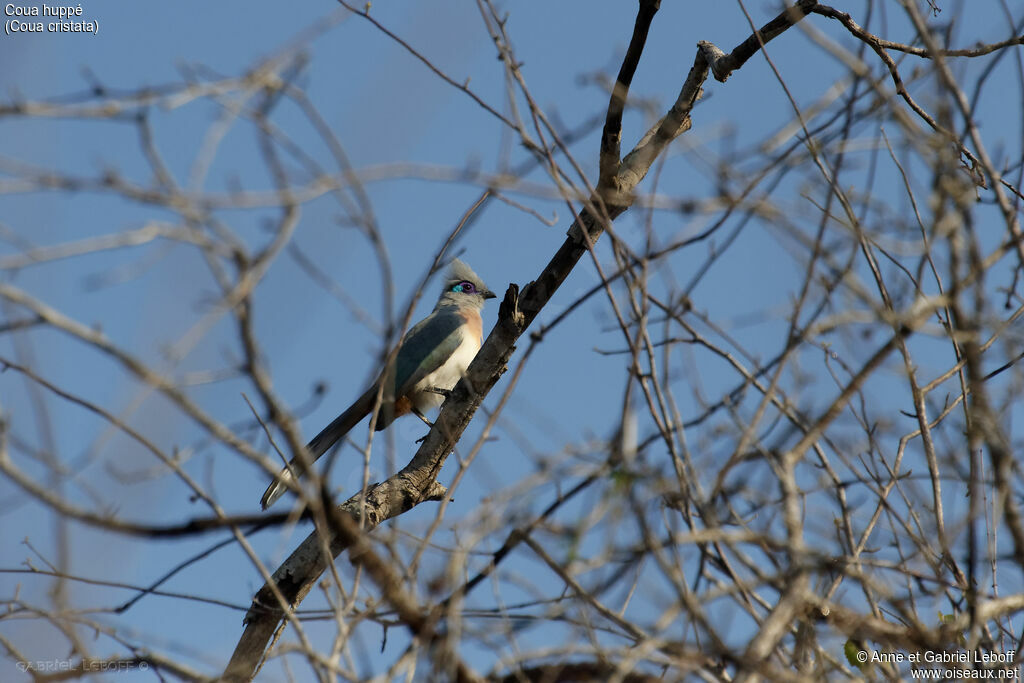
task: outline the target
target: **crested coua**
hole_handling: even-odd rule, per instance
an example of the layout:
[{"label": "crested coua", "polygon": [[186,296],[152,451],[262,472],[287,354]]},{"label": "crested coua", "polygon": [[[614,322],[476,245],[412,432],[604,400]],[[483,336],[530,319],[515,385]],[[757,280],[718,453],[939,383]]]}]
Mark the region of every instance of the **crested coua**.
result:
[{"label": "crested coua", "polygon": [[[310,464],[319,458],[374,409],[379,393],[382,397],[375,430],[385,429],[395,418],[413,412],[422,417],[426,411],[441,404],[445,394],[457,384],[480,348],[482,339],[482,320],[480,314],[486,299],[496,298],[471,268],[459,259],[455,259],[449,268],[443,290],[432,312],[408,331],[400,343],[395,360],[360,397],[307,444]],[[266,510],[288,489],[286,482],[302,476],[305,472],[302,460],[296,457],[280,473],[263,494],[260,505]]]}]

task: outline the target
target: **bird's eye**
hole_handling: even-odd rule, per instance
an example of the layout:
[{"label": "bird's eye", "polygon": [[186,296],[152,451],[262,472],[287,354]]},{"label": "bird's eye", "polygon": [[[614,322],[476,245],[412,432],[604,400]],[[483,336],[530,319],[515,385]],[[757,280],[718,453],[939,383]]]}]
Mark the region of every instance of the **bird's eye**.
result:
[{"label": "bird's eye", "polygon": [[453,291],[461,292],[468,294],[472,294],[476,292],[475,286],[470,282],[466,281],[462,281],[453,287]]}]

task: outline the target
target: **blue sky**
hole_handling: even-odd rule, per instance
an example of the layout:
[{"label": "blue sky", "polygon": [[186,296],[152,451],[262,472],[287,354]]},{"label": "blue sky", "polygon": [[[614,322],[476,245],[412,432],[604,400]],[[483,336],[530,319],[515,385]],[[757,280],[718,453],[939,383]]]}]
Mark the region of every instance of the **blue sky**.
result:
[{"label": "blue sky", "polygon": [[[296,36],[329,16],[334,24],[301,47],[310,60],[298,80],[356,167],[381,178],[366,184],[394,271],[394,307],[402,310],[444,238],[482,190],[478,185],[423,177],[468,167],[495,174],[521,163],[527,156],[501,123],[366,22],[327,3],[199,2],[86,4],[82,18],[99,21],[99,34],[0,36],[0,99],[53,100],[100,85],[114,93],[178,83],[192,72],[201,80],[239,76],[262,59],[294,50]],[[255,294],[254,321],[277,393],[299,413],[303,435],[313,435],[372,380],[386,304],[373,247],[342,220],[338,202],[326,195],[304,203],[294,244],[369,314],[366,325],[283,255]],[[605,299],[596,296],[545,338],[522,376],[495,443],[487,445],[449,507],[438,542],[454,542],[448,519],[470,524],[494,495],[509,518],[528,518],[582,471],[585,458],[572,458],[544,485],[528,486],[540,462],[570,444],[608,438],[614,430],[627,374],[626,357],[595,352],[624,347]],[[106,251],[6,273],[2,277],[179,379],[231,366],[239,354],[231,319],[220,315],[194,344],[188,332],[205,319],[216,285],[195,250],[156,241],[137,248]],[[155,524],[170,524],[209,512],[189,501],[189,491],[140,448],[79,408],[48,395],[41,413],[21,376],[0,373],[0,406],[16,441],[42,447],[52,432],[54,451],[72,474],[61,490],[76,504]],[[532,95],[547,114],[571,128],[604,111],[608,96],[582,76],[615,71],[628,43],[636,4],[577,2],[508,4],[508,30]],[[756,144],[793,121],[793,108],[765,60],[757,55],[725,84],[708,81],[691,131],[670,148],[656,180],[659,195],[700,200],[712,194],[719,155]],[[767,360],[784,344],[785,317],[800,281],[800,260],[782,232],[755,218],[691,292],[694,305]],[[110,359],[59,332],[36,328],[16,348],[10,334],[0,338],[0,354],[31,358],[43,376],[117,413],[166,449],[204,446],[196,425],[122,372]],[[14,161],[86,179],[110,169],[143,187],[152,181],[133,123],[45,117],[0,118],[5,181]],[[457,1],[372,4],[372,16],[500,112],[508,112],[501,63],[475,9]],[[535,278],[563,240],[569,221],[564,202],[523,193],[508,194],[554,222],[548,226],[518,208],[493,200],[454,247],[494,291]],[[146,221],[174,219],[167,209],[101,191],[8,191],[0,196],[0,226],[40,246],[140,228]],[[631,93],[667,106],[677,93],[701,38],[728,50],[750,33],[739,3],[662,3]],[[124,614],[96,618],[211,675],[222,667],[241,631],[241,611],[195,601],[150,596]],[[72,573],[142,586],[223,536],[159,542],[127,538],[71,522],[68,527]],[[150,111],[156,145],[170,172],[184,187],[229,98],[219,105],[198,99]],[[54,515],[7,482],[0,482],[0,566],[44,565],[22,539],[52,560],[62,543]],[[185,466],[232,514],[254,513],[266,474],[225,448],[202,448]],[[823,98],[845,71],[795,29],[769,46],[770,57],[802,109]],[[233,546],[186,570],[163,588],[245,607],[261,581],[248,559]],[[229,127],[199,189],[209,192],[272,187],[251,124]],[[240,392],[256,397],[250,385],[235,379],[195,385],[188,394],[213,415],[262,445]],[[1012,157],[1021,146],[1021,106],[996,106],[999,88],[989,87],[982,102],[982,130],[994,156]],[[634,210],[615,225],[629,244],[642,248],[648,218],[665,243],[700,232],[703,219],[678,212]],[[725,364],[685,350],[678,366],[698,374],[672,377],[714,398],[739,379]],[[941,20],[956,18],[953,45],[1005,39],[1008,26],[993,13],[959,11],[951,4]],[[295,105],[283,103],[272,120],[323,167],[334,169],[330,155]],[[275,209],[235,209],[217,214],[251,249],[268,242]],[[54,658],[55,633],[40,621],[8,621],[0,629],[31,657]],[[674,253],[656,285],[685,284],[725,236]],[[809,168],[784,179],[774,199],[800,221],[815,212],[805,195],[815,176]],[[586,257],[537,322],[550,321],[599,280]],[[707,485],[728,450],[708,427],[687,435],[707,469]],[[129,591],[73,584],[69,589],[77,608],[110,607],[131,596]],[[262,533],[253,544],[273,567],[309,530]],[[48,580],[0,573],[0,592],[45,603]],[[913,34],[894,3],[886,3],[871,28],[897,41]],[[810,414],[836,391],[819,365],[799,397]],[[833,348],[853,367],[883,340],[839,336]],[[435,517],[428,503],[380,533],[422,533]],[[935,374],[949,365],[948,345],[923,338],[914,342]],[[901,206],[899,177],[887,166],[872,186],[878,197]],[[597,133],[591,133],[572,149],[592,181],[596,180]],[[410,420],[392,431],[399,462],[424,429]],[[857,48],[839,27],[815,16],[809,26],[852,51]],[[636,111],[627,114],[622,146],[629,148],[651,121]],[[506,651],[468,648],[467,661],[486,672]],[[362,476],[336,459],[333,482],[350,493]],[[373,672],[380,631],[366,626],[365,672]],[[882,379],[874,399],[906,409],[907,396],[885,393]],[[509,570],[541,575],[537,560],[524,554]],[[1015,83],[1014,60],[1005,59],[990,78]],[[768,3],[745,5],[758,25],[775,14]],[[430,311],[437,281],[427,286],[413,319]],[[880,131],[867,126],[851,136],[870,150]],[[375,478],[389,474],[384,440],[373,464]],[[385,653],[395,657],[408,641],[393,628]],[[856,182],[870,174],[867,158],[852,154]],[[681,390],[683,418],[699,413],[698,401]],[[564,511],[567,518],[599,501],[596,493]],[[957,63],[958,74],[968,80],[986,65]],[[479,538],[477,551],[491,551],[505,536]],[[432,554],[423,573],[443,571],[443,555]],[[666,587],[651,584],[645,602],[658,604]],[[531,591],[506,587],[505,600],[527,599]],[[19,253],[18,244],[2,239],[0,258]],[[323,639],[334,630],[330,621],[309,628]],[[322,402],[310,398],[320,380],[329,386]],[[523,641],[544,642],[544,629],[532,629]],[[484,312],[485,331],[498,311],[493,301]],[[0,323],[19,317],[10,306],[0,309]],[[169,348],[189,349],[179,360],[167,360]],[[462,444],[480,432],[480,414]],[[95,654],[120,650],[104,641]],[[551,184],[540,170],[527,179]],[[484,406],[494,407],[501,383]],[[284,675],[274,662],[267,677]],[[606,242],[597,253],[611,261]],[[915,92],[929,103],[928,87]]]}]

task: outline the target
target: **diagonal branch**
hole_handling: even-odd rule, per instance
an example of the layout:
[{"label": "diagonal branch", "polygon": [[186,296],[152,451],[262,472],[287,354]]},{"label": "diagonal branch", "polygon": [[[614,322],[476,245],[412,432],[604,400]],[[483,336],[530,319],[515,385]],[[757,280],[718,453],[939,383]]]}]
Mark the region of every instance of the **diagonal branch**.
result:
[{"label": "diagonal branch", "polygon": [[[629,209],[635,189],[670,142],[691,127],[690,115],[714,60],[707,43],[702,43],[676,101],[658,124],[649,130],[620,164],[618,157],[622,109],[658,1],[641,0],[634,35],[609,104],[601,150],[602,183],[568,230],[566,239],[537,278],[521,290],[512,283],[501,305],[498,320],[462,379],[444,404],[432,429],[408,465],[390,478],[347,500],[339,510],[360,521],[350,526],[364,531],[348,533],[349,523],[339,524],[336,513],[330,530],[314,530],[273,575],[275,586],[265,585],[257,594],[245,619],[246,627],[224,675],[227,680],[249,680],[254,674],[269,641],[284,615],[305,598],[331,560],[323,554],[324,534],[328,534],[328,548],[335,558],[345,549],[360,550],[351,560],[365,567],[393,607],[402,614],[409,605],[396,603],[399,595],[388,593],[388,575],[371,560],[364,533],[425,501],[442,499],[447,490],[435,478],[484,398],[504,372],[518,340],[612,220]],[[759,47],[799,21],[815,3],[804,0],[793,8],[789,8],[739,47],[730,70],[738,69]],[[402,622],[429,648],[441,634],[433,625],[440,617],[441,604],[426,616],[410,616]],[[468,678],[473,674],[454,663],[456,674]],[[279,602],[273,590],[276,586],[287,604]],[[613,159],[616,173],[607,179],[604,174],[611,171]]]},{"label": "diagonal branch", "polygon": [[648,32],[654,16],[660,7],[660,0],[640,0],[638,12],[631,41],[612,91],[602,134],[599,162],[599,188],[609,187],[613,179],[618,175],[620,163],[622,118],[630,86],[645,45]]},{"label": "diagonal branch", "polygon": [[724,83],[733,72],[741,67],[767,43],[793,26],[817,7],[817,0],[800,0],[794,6],[788,7],[737,46],[727,55],[709,42],[701,41],[700,45],[707,53],[715,79]]}]

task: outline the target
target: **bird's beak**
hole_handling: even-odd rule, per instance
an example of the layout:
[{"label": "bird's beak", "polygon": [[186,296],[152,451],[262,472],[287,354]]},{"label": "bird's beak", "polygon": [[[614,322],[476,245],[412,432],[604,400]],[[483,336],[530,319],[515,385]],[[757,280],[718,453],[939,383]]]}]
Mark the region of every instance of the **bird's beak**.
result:
[{"label": "bird's beak", "polygon": [[485,300],[488,299],[497,298],[497,295],[491,291],[485,289],[481,294]]}]

